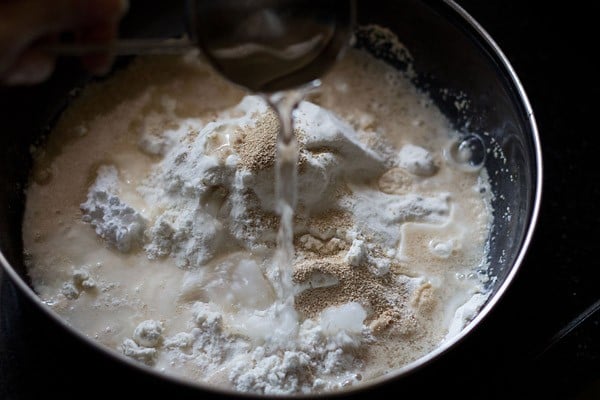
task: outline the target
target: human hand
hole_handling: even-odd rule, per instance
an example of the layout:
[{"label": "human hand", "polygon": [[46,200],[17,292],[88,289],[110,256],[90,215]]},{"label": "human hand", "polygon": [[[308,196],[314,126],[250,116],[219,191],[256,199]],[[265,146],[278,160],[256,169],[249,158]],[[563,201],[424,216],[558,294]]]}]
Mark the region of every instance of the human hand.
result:
[{"label": "human hand", "polygon": [[[117,38],[119,21],[126,11],[128,4],[126,0],[0,0],[0,83],[10,85],[35,84],[47,79],[53,72],[56,60],[56,56],[44,50],[44,46],[57,40],[61,33],[73,33],[78,43],[109,44]],[[82,57],[82,63],[91,73],[102,74],[108,71],[114,58],[112,54],[105,52],[90,54]]]}]

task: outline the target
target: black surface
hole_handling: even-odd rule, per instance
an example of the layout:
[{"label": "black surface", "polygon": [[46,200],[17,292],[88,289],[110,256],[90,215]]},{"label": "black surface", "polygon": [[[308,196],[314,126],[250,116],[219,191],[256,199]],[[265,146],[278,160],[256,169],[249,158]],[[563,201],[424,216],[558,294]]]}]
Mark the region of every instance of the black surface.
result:
[{"label": "black surface", "polygon": [[[533,242],[518,276],[500,303],[474,333],[438,361],[405,379],[380,387],[377,391],[357,394],[357,398],[389,393],[399,398],[426,398],[434,394],[463,398],[495,398],[600,399],[600,313],[589,309],[600,300],[600,269],[597,256],[600,220],[600,169],[596,165],[598,161],[598,112],[600,85],[600,64],[595,60],[598,5],[588,1],[577,7],[572,4],[510,0],[461,0],[460,4],[487,30],[507,56],[521,80],[533,106],[541,137],[544,165],[544,188],[541,215]],[[18,295],[8,280],[3,278],[0,292],[0,399],[23,399],[61,396],[65,399],[86,397],[92,394],[114,397],[123,393],[121,387],[138,397],[168,393],[170,398],[210,398],[208,394],[186,393],[171,386],[136,374],[101,357],[92,350],[79,344],[54,325],[40,322],[39,311]]]}]

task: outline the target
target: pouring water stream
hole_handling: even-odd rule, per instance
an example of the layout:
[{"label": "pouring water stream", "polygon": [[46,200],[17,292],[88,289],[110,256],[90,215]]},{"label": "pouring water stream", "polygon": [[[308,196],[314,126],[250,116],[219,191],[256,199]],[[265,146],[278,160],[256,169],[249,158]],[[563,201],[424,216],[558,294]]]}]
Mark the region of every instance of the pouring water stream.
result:
[{"label": "pouring water stream", "polygon": [[275,179],[276,210],[280,218],[277,245],[271,279],[279,300],[283,302],[293,301],[291,267],[294,254],[293,237],[293,220],[297,199],[297,177],[298,147],[293,128],[293,112],[309,91],[319,86],[319,78],[327,72],[350,42],[355,5],[351,1],[331,0],[318,3],[308,0],[257,0],[240,5],[240,1],[228,0],[216,2],[194,1],[189,11],[193,17],[192,29],[200,47],[218,71],[231,81],[261,95],[276,113],[280,122],[277,144]]}]

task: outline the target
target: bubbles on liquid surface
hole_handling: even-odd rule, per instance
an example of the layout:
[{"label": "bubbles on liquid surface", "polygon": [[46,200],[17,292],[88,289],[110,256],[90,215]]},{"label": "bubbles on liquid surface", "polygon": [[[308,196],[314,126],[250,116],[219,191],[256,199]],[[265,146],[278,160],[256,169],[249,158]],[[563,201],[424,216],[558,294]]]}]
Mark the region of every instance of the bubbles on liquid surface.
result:
[{"label": "bubbles on liquid surface", "polygon": [[479,136],[475,134],[467,134],[469,135],[462,136],[456,140],[452,141],[446,149],[444,149],[444,157],[449,164],[461,170],[475,172],[479,170],[484,166],[486,157],[486,148],[483,139]]}]

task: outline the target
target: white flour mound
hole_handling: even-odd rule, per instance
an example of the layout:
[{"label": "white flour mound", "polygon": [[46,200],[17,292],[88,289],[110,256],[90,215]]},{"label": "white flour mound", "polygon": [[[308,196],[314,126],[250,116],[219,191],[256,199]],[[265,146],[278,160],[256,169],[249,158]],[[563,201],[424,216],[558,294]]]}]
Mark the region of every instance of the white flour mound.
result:
[{"label": "white flour mound", "polygon": [[363,52],[352,50],[324,80],[320,91],[304,100],[294,113],[295,133],[299,141],[298,202],[294,223],[293,298],[278,299],[273,262],[278,221],[275,213],[274,184],[275,148],[278,120],[260,96],[249,95],[222,80],[196,56],[141,59],[105,83],[87,88],[62,118],[49,139],[58,152],[47,151],[38,160],[28,194],[23,236],[32,283],[44,301],[77,329],[142,364],[201,383],[244,392],[268,394],[322,393],[352,387],[412,362],[459,333],[486,300],[486,243],[491,226],[490,189],[485,171],[462,170],[446,163],[441,152],[457,136],[441,113],[398,72]]}]

